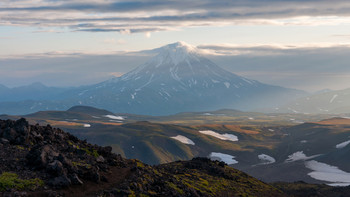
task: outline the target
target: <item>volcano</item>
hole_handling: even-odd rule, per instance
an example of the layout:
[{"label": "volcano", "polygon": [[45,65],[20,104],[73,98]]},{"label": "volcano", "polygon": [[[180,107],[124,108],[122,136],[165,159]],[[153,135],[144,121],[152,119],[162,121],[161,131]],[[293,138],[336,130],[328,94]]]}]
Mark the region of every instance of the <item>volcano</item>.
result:
[{"label": "volcano", "polygon": [[142,65],[120,77],[113,78],[98,84],[76,88],[65,92],[58,96],[54,100],[44,101],[30,101],[18,103],[8,103],[2,105],[4,110],[0,113],[7,113],[15,110],[17,113],[19,108],[26,108],[22,111],[29,113],[41,110],[65,110],[76,105],[86,105],[105,109],[117,113],[129,113],[149,115],[165,115],[188,111],[204,111],[222,109],[255,110],[256,109],[276,107],[286,102],[296,98],[303,94],[302,91],[264,84],[257,81],[242,77],[221,68],[205,57],[204,53],[195,47],[183,42],[178,42],[152,50],[158,52],[158,54]]},{"label": "volcano", "polygon": [[160,53],[142,65],[120,77],[111,79],[107,81],[83,89],[75,95],[77,99],[78,104],[90,105],[110,110],[114,112],[121,112],[154,115],[164,115],[187,111],[196,111],[213,110],[225,108],[231,108],[243,110],[249,110],[276,106],[287,99],[294,98],[301,94],[301,91],[263,84],[255,80],[248,79],[237,75],[221,68],[211,61],[203,56],[200,50],[195,47],[182,42],[178,42],[156,49]]}]

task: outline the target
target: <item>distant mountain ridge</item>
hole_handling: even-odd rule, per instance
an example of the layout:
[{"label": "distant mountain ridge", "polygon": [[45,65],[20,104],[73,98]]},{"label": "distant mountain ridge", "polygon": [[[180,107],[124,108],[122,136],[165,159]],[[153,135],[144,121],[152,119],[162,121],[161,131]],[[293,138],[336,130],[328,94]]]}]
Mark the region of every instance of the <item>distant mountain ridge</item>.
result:
[{"label": "distant mountain ridge", "polygon": [[43,84],[39,82],[37,82],[29,85],[10,88],[0,84],[0,102],[10,102],[28,100],[48,100],[55,99],[61,94],[66,91],[70,89],[71,88],[69,88],[48,87]]},{"label": "distant mountain ridge", "polygon": [[244,110],[251,110],[259,108],[264,108],[275,107],[288,101],[306,94],[302,91],[275,86],[265,84],[236,75],[221,68],[206,58],[202,56],[198,49],[183,42],[178,42],[156,49],[159,54],[142,65],[120,77],[114,78],[98,84],[71,89],[55,96],[55,99],[48,98],[40,101],[29,101],[0,103],[0,113],[13,113],[14,109],[18,114],[30,113],[41,110],[65,110],[75,105],[86,105],[106,109],[116,113],[128,113],[154,115],[164,115],[177,113],[187,111],[196,111],[215,110],[225,108]]},{"label": "distant mountain ridge", "polygon": [[113,115],[113,113],[109,111],[101,109],[99,109],[87,106],[74,106],[70,108],[66,111],[69,112],[86,113],[92,115]]},{"label": "distant mountain ridge", "polygon": [[322,92],[309,96],[297,99],[279,108],[276,112],[299,113],[323,114],[335,114],[350,113],[350,88],[348,89]]}]

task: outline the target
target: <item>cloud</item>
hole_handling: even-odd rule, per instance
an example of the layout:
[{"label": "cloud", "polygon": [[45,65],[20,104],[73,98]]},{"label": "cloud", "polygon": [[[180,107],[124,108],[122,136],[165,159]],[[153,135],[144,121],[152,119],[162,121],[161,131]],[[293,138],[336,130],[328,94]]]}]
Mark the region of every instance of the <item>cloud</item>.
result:
[{"label": "cloud", "polygon": [[348,66],[350,49],[350,45],[330,45],[326,44],[322,45],[311,44],[295,45],[234,45],[222,44],[220,45],[200,45],[200,49],[205,50],[208,58],[225,69],[248,78],[254,79],[265,83],[287,87],[295,88],[310,91],[315,91],[326,88],[333,89],[347,89],[350,82],[350,67]]},{"label": "cloud", "polygon": [[128,29],[118,29],[120,30],[116,30],[118,31],[122,34],[129,34],[132,32]]},{"label": "cloud", "polygon": [[51,29],[47,30],[41,30],[33,31],[33,33],[64,33],[64,31],[59,31]]},{"label": "cloud", "polygon": [[118,44],[122,45],[128,43],[126,41],[122,39],[118,39],[117,41],[117,45]]},{"label": "cloud", "polygon": [[350,34],[346,35],[341,35],[337,34],[339,35],[331,35],[334,37],[345,38],[350,39]]},{"label": "cloud", "polygon": [[14,37],[0,37],[0,39],[14,39]]},{"label": "cloud", "polygon": [[103,43],[110,44],[115,44],[116,43],[116,39],[112,38],[108,38],[104,40],[103,39]]},{"label": "cloud", "polygon": [[241,55],[250,56],[263,56],[292,55],[290,54],[296,55],[318,53],[325,51],[329,52],[332,54],[345,50],[346,51],[350,51],[350,43],[339,44],[327,43],[315,44],[309,43],[311,44],[267,44],[241,45],[227,44],[205,45],[199,45],[198,48],[204,53],[208,55],[217,56],[243,56]]},{"label": "cloud", "polygon": [[122,39],[115,40],[117,39],[113,38],[108,38],[104,40],[103,39],[103,43],[110,44],[118,44],[123,45],[121,44],[126,44],[126,41]]},{"label": "cloud", "polygon": [[113,0],[98,1],[96,0],[73,0],[69,1],[63,0],[17,0],[15,1],[5,0],[0,3],[0,25],[29,26],[44,27],[48,28],[55,27],[67,27],[73,31],[100,32],[109,32],[114,31],[127,34],[132,33],[162,31],[166,31],[189,26],[206,26],[243,24],[298,25],[323,25],[350,24],[350,2],[346,0],[243,0],[228,1],[226,0],[196,0],[183,2],[179,0],[133,0],[129,1],[123,0],[119,1]]}]

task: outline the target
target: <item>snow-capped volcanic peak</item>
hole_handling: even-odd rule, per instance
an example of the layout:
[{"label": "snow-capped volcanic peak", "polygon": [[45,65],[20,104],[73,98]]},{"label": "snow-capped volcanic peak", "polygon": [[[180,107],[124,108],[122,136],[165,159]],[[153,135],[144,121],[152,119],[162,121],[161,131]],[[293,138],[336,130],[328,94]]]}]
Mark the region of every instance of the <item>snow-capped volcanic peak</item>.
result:
[{"label": "snow-capped volcanic peak", "polygon": [[175,42],[177,43],[170,44],[160,48],[161,50],[159,54],[153,59],[159,62],[157,63],[170,63],[176,65],[177,65],[182,62],[188,60],[189,58],[193,58],[199,60],[195,57],[199,55],[197,48],[188,44],[184,42]]},{"label": "snow-capped volcanic peak", "polygon": [[172,67],[177,66],[180,64],[189,65],[195,62],[199,62],[200,55],[197,48],[188,44],[184,42],[175,42],[177,43],[170,44],[162,47],[158,49],[158,55],[149,60],[145,65],[145,67],[150,67],[150,66],[154,68],[163,67]]},{"label": "snow-capped volcanic peak", "polygon": [[170,44],[157,49],[158,55],[152,58],[144,64],[138,67],[132,71],[120,77],[122,81],[135,80],[140,81],[144,80],[144,83],[148,84],[157,80],[162,81],[171,79],[181,83],[182,85],[191,86],[198,84],[204,84],[205,86],[214,82],[221,83],[223,87],[228,88],[230,85],[229,81],[237,76],[222,69],[200,54],[199,50],[195,47],[183,42],[175,42],[177,43]]}]

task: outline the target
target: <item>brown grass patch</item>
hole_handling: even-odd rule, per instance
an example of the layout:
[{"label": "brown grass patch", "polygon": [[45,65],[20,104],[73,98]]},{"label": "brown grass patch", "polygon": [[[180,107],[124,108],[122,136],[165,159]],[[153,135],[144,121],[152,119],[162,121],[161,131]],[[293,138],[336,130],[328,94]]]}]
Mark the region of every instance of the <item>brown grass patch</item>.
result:
[{"label": "brown grass patch", "polygon": [[213,129],[222,130],[228,129],[228,130],[240,133],[255,135],[260,133],[258,131],[243,129],[242,130],[241,126],[235,125],[228,125],[224,124],[226,125],[216,124],[207,124],[203,125],[199,125],[195,127],[208,127]]},{"label": "brown grass patch", "polygon": [[72,122],[64,121],[47,120],[45,121],[47,122],[49,122],[47,123],[53,126],[58,126],[56,125],[65,126],[83,126],[83,124],[81,123]]},{"label": "brown grass patch", "polygon": [[259,134],[259,132],[258,131],[243,129],[239,126],[235,125],[224,125],[224,127],[233,131],[239,132],[240,133],[251,134],[256,135],[254,134]]},{"label": "brown grass patch", "polygon": [[328,125],[350,125],[350,119],[342,118],[333,118],[331,119],[323,120],[318,122],[314,122],[317,124]]}]

